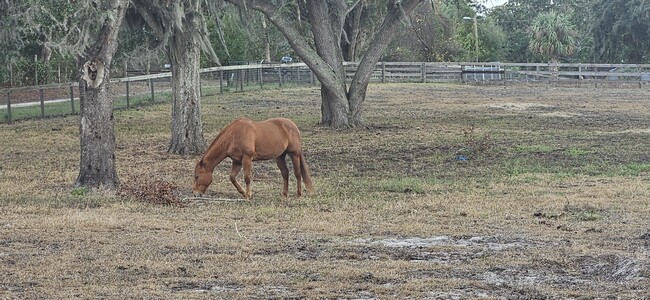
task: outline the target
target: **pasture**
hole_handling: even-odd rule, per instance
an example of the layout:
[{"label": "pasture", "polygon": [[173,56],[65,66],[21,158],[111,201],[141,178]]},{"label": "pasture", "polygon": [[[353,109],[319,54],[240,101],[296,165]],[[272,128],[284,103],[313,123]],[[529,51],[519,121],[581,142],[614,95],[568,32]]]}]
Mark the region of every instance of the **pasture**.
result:
[{"label": "pasture", "polygon": [[[316,189],[315,193],[295,200],[295,177],[290,176],[289,198],[280,197],[282,179],[274,161],[253,163],[253,198],[249,201],[184,200],[182,207],[152,204],[106,191],[90,191],[72,186],[78,173],[79,147],[77,116],[0,124],[0,298],[17,299],[109,298],[203,299],[207,298],[462,299],[639,299],[650,298],[650,90],[644,87],[612,87],[541,85],[374,84],[369,87],[365,109],[366,128],[342,131],[318,127],[320,119],[320,91],[316,88],[240,92],[206,97],[202,102],[204,133],[208,145],[222,127],[241,115],[257,120],[273,117],[291,117],[302,131],[303,144]],[[166,154],[170,125],[170,102],[116,111],[118,175],[124,185],[152,184],[151,189],[178,186],[183,196],[189,196],[196,158]],[[208,195],[216,198],[241,199],[228,178],[229,162],[225,161],[215,170]]]}]

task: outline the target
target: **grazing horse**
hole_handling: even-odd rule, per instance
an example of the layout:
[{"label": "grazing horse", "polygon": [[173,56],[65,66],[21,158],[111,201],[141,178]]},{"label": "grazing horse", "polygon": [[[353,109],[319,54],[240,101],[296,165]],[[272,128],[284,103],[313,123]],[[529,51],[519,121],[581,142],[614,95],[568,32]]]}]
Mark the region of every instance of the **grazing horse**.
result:
[{"label": "grazing horse", "polygon": [[[231,158],[232,164],[230,175],[231,182],[244,197],[248,199],[252,197],[251,187],[252,169],[252,161],[275,159],[283,177],[283,188],[282,195],[286,197],[288,193],[288,182],[289,172],[286,162],[286,154],[290,156],[297,182],[297,198],[302,195],[301,178],[307,190],[312,193],[313,189],[309,168],[303,155],[299,129],[291,120],[284,118],[275,118],[260,122],[256,122],[246,118],[238,118],[222,129],[210,145],[195,167],[193,194],[197,196],[203,195],[212,181],[212,174],[216,166],[227,157]],[[244,179],[246,186],[245,191],[235,178],[243,167],[244,173]]]}]

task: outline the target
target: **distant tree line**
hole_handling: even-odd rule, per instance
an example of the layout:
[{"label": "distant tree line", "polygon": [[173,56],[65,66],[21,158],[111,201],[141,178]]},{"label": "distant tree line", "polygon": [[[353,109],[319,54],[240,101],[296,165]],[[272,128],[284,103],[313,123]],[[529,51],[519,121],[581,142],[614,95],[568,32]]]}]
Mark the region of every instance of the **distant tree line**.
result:
[{"label": "distant tree line", "polygon": [[[619,63],[650,63],[650,2],[641,0],[510,0],[506,4],[488,10],[476,0],[432,0],[431,5],[423,5],[413,12],[413,17],[387,48],[381,57],[381,61],[474,61],[475,37],[470,19],[477,13],[479,54],[479,61],[526,62],[549,62],[551,57],[540,52],[538,37],[543,39],[540,31],[532,33],[537,18],[542,18],[550,12],[557,15],[555,28],[569,36],[564,42],[547,40],[548,47],[566,47],[572,51],[558,52],[556,59],[563,62]],[[65,30],[67,26],[53,26],[53,18],[70,22],[64,15],[73,9],[74,3],[65,1],[57,5],[50,5],[51,18],[20,14],[27,4],[15,0],[0,2],[0,84],[8,85],[11,71],[14,85],[41,84],[56,81],[60,75],[63,81],[75,80],[75,60],[65,53],[57,50],[53,40],[57,32],[42,32],[43,29],[54,28]],[[281,32],[269,24],[260,12],[253,12],[242,19],[237,7],[215,1],[214,8],[206,19],[206,33],[223,65],[265,61],[277,61],[285,54],[297,55]],[[131,69],[158,70],[169,61],[160,48],[144,47],[159,40],[154,31],[132,28],[120,31],[119,46],[113,63],[121,68],[127,60]],[[361,0],[364,9],[359,9],[344,24],[350,34],[343,38],[350,42],[343,45],[345,61],[358,60],[369,40],[369,32],[379,26],[386,0],[373,1]],[[214,60],[204,53],[201,57],[201,66],[214,66]],[[27,27],[27,21],[40,23],[37,29]],[[137,12],[132,8],[127,14],[127,20]],[[47,0],[35,1],[47,7]],[[308,22],[303,22],[303,30],[308,30]],[[296,6],[305,0],[293,0]]]}]

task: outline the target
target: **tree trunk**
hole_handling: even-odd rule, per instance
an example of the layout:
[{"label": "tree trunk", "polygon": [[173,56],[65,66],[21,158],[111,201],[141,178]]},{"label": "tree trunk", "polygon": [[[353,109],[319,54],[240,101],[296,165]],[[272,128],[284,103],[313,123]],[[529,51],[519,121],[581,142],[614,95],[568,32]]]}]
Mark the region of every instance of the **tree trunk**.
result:
[{"label": "tree trunk", "polygon": [[202,153],[206,146],[203,138],[200,108],[200,45],[191,32],[197,28],[198,17],[185,15],[187,19],[183,23],[183,30],[176,29],[174,34],[170,39],[168,51],[171,65],[172,77],[172,91],[173,95],[171,141],[167,152],[184,155],[197,155]]},{"label": "tree trunk", "polygon": [[326,76],[327,80],[321,80],[322,111],[322,125],[339,128],[344,127],[351,127],[350,116],[350,108],[347,100],[347,88],[345,80],[345,70],[343,64],[343,60],[342,51],[339,43],[341,32],[337,32],[336,24],[334,19],[338,18],[333,10],[323,1],[307,1],[307,7],[312,23],[311,29],[314,37],[314,42],[317,54],[327,65],[331,72],[322,72],[319,78]]},{"label": "tree trunk", "polygon": [[342,45],[344,52],[344,57],[346,61],[358,61],[358,48],[360,44],[361,30],[362,23],[361,22],[365,7],[365,1],[362,0],[350,13],[346,21],[345,27],[346,35],[346,41]]},{"label": "tree trunk", "polygon": [[79,84],[81,104],[80,115],[80,171],[75,186],[114,188],[119,182],[115,166],[115,136],[113,110],[113,101],[108,92],[110,77],[110,65],[118,44],[117,39],[119,30],[129,2],[128,0],[114,0],[109,7],[110,16],[107,17],[94,46],[87,51],[85,55],[77,58],[77,64],[80,71],[80,77]]},{"label": "tree trunk", "polygon": [[266,16],[262,15],[262,25],[263,31],[264,49],[264,53],[265,61],[268,63],[272,62],[271,61],[270,40],[270,36],[266,21]]},{"label": "tree trunk", "polygon": [[273,23],[285,37],[293,49],[310,68],[321,83],[321,90],[322,102],[321,108],[323,125],[337,128],[356,127],[364,125],[362,110],[369,81],[374,70],[375,65],[401,25],[415,8],[427,0],[390,0],[386,3],[387,7],[387,14],[374,39],[363,56],[348,91],[345,70],[343,63],[343,51],[341,46],[342,32],[345,20],[351,9],[345,0],[331,0],[327,1],[313,0],[306,0],[314,45],[310,45],[307,36],[302,34],[288,15],[283,15],[281,7],[277,6],[274,1],[252,0],[226,0],[244,9],[252,8],[265,14],[269,21]]}]

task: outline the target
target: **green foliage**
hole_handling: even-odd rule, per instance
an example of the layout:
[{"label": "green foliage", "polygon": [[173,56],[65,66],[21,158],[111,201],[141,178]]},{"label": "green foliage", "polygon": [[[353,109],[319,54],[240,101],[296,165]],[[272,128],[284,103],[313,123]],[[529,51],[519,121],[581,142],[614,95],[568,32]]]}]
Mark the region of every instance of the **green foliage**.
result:
[{"label": "green foliage", "polygon": [[408,33],[396,36],[383,59],[387,61],[451,61],[463,56],[465,50],[462,44],[455,39],[456,29],[456,24],[462,21],[462,17],[457,16],[464,14],[459,11],[463,8],[469,11],[471,10],[466,4],[462,5],[458,4],[445,2],[441,4],[439,9],[433,10],[432,5],[423,5],[411,14],[411,26],[405,26],[404,30]]},{"label": "green foliage", "polygon": [[568,23],[573,27],[576,33],[575,49],[574,50],[577,59],[586,59],[593,58],[591,45],[593,40],[590,30],[591,17],[589,13],[589,8],[594,0],[555,0],[551,2],[547,0],[510,0],[504,5],[496,7],[489,12],[488,17],[493,18],[498,26],[502,29],[505,34],[504,56],[505,61],[520,62],[547,62],[540,56],[534,56],[529,45],[530,40],[528,30],[537,16],[551,11],[555,11],[563,15],[568,19]]},{"label": "green foliage", "polygon": [[536,16],[531,25],[529,31],[529,46],[531,51],[549,62],[559,62],[560,57],[573,55],[576,47],[576,34],[571,23],[566,15],[553,11],[549,11]]},{"label": "green foliage", "polygon": [[[260,29],[257,35],[252,34],[254,30],[248,31],[237,18],[235,14],[223,13],[220,18],[221,24],[221,29],[225,45],[223,45],[216,22],[212,21],[208,22],[208,27],[210,34],[210,39],[217,55],[220,58],[222,65],[229,65],[244,61],[260,61],[263,57],[263,46],[261,40],[262,36],[258,34],[263,30]],[[250,20],[250,26],[256,27],[261,27],[252,20]]]},{"label": "green foliage", "polygon": [[598,0],[593,7],[592,13],[594,17],[594,25],[592,31],[595,40],[594,41],[595,50],[602,62],[619,63],[650,63],[650,30],[650,2],[643,0]]},{"label": "green foliage", "polygon": [[528,49],[528,39],[527,30],[537,13],[543,12],[548,10],[548,1],[526,0],[512,0],[501,6],[496,7],[490,12],[489,16],[495,19],[496,23],[502,28],[506,35],[506,45],[505,56],[509,61],[518,62],[528,62],[533,61],[531,53]]},{"label": "green foliage", "polygon": [[[389,61],[474,61],[476,56],[475,46],[476,40],[473,27],[473,22],[463,18],[474,16],[476,12],[469,1],[441,1],[434,3],[434,9],[429,5],[423,5],[412,14],[410,26],[405,26],[405,34],[398,35],[386,52],[382,60]],[[479,17],[478,25],[479,61],[495,61],[503,59],[503,47],[506,37],[500,27],[490,18]]]}]

